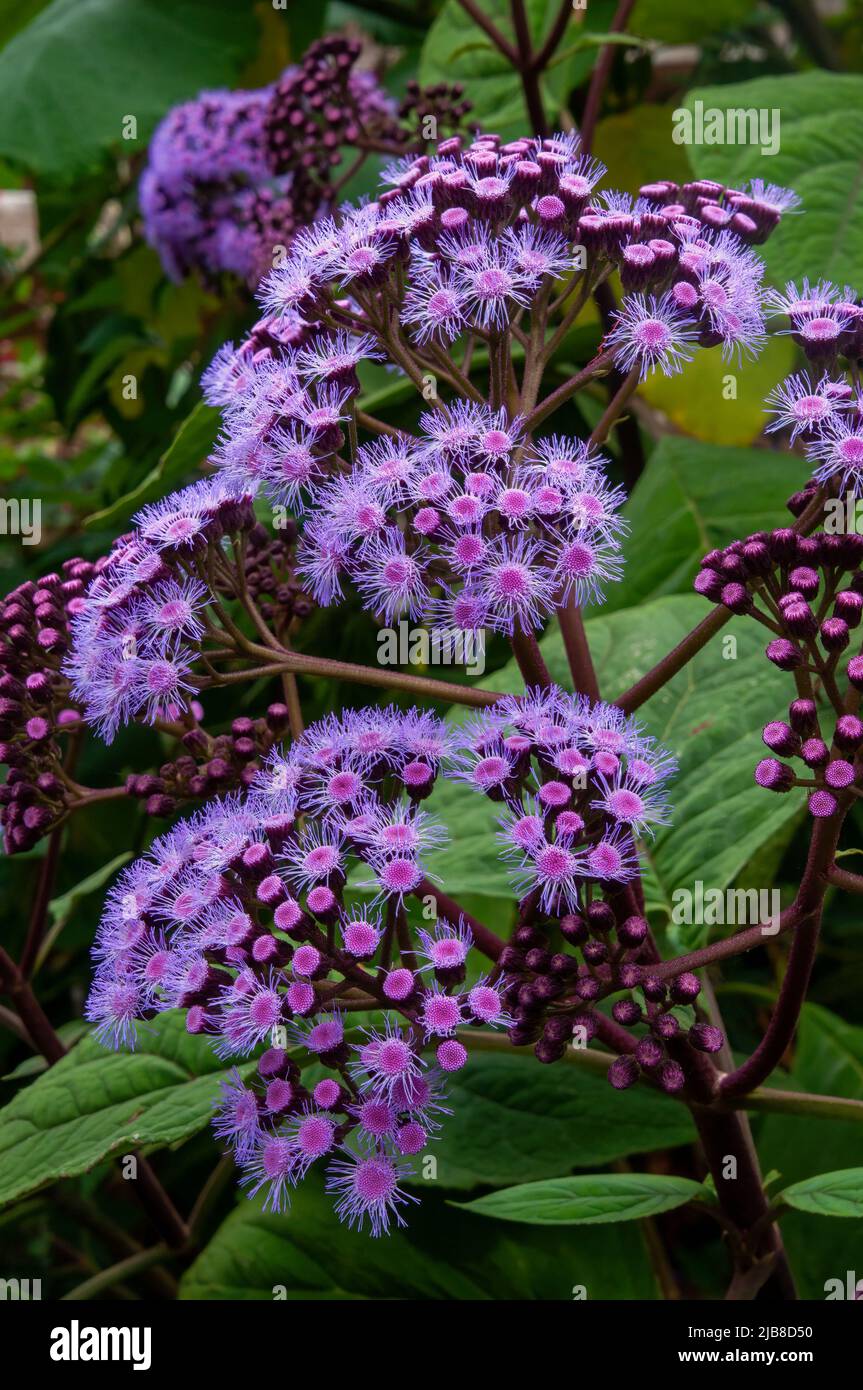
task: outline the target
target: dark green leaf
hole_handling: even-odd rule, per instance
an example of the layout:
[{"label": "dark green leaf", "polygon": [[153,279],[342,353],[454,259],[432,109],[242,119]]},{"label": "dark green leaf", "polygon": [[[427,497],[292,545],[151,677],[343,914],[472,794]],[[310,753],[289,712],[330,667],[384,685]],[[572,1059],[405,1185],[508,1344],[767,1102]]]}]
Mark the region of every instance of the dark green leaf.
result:
[{"label": "dark green leaf", "polygon": [[[98,163],[108,149],[125,146],[125,153],[141,147],[160,117],[176,102],[192,97],[203,88],[232,83],[244,61],[254,55],[258,27],[250,6],[233,0],[137,0],[133,6],[122,0],[56,0],[16,35],[0,54],[0,153],[38,171],[71,180],[79,172]],[[123,140],[123,121],[131,115],[137,122],[137,139]]]},{"label": "dark green leaf", "polygon": [[[863,1028],[848,1024],[826,1009],[809,1003],[802,1010],[793,1071],[788,1081],[775,1075],[769,1084],[863,1100]],[[859,1166],[861,1151],[861,1125],[831,1118],[817,1123],[807,1116],[771,1116],[764,1124],[758,1144],[763,1169],[779,1168],[783,1183],[802,1182],[819,1174],[827,1161],[836,1168]],[[782,1230],[802,1298],[824,1298],[828,1281],[840,1278],[844,1283],[847,1270],[863,1275],[860,1264],[860,1226],[792,1211],[783,1216]]]},{"label": "dark green leaf", "polygon": [[60,1178],[79,1175],[114,1154],[177,1143],[206,1126],[219,1091],[219,1082],[232,1070],[216,1057],[209,1038],[187,1034],[182,1011],[164,1013],[139,1028],[139,1046],[135,1052],[109,1052],[90,1034],[0,1111],[0,1204],[15,1200]]},{"label": "dark green leaf", "polygon": [[474,1054],[466,1068],[451,1079],[449,1086],[453,1115],[447,1118],[438,1141],[430,1149],[437,1161],[437,1179],[444,1188],[465,1190],[481,1185],[501,1185],[568,1174],[573,1168],[594,1167],[637,1153],[684,1144],[694,1139],[694,1128],[686,1108],[644,1088],[633,1088],[623,1093],[615,1092],[604,1078],[564,1064],[540,1068],[532,1056]]},{"label": "dark green leaf", "polygon": [[100,528],[119,525],[126,521],[136,509],[191,480],[196,470],[212,450],[219,432],[221,418],[220,411],[199,401],[183,422],[169,447],[156,466],[134,489],[104,509],[85,518],[84,525],[89,528]]},{"label": "dark green leaf", "polygon": [[330,1200],[309,1177],[297,1193],[288,1216],[263,1215],[253,1203],[242,1201],[181,1280],[183,1299],[408,1300],[573,1299],[575,1286],[583,1287],[588,1298],[651,1298],[656,1296],[638,1229],[573,1232],[524,1230],[512,1235],[502,1223],[476,1222],[446,1205],[431,1190],[405,1212],[408,1226],[378,1240],[349,1230],[339,1223]]},{"label": "dark green leaf", "polygon": [[585,1225],[636,1220],[674,1209],[702,1195],[701,1185],[688,1179],[652,1174],[597,1174],[563,1178],[542,1182],[523,1184],[494,1192],[463,1205],[462,1209],[484,1216],[531,1225]]},{"label": "dark green leaf", "polygon": [[668,435],[659,441],[625,510],[632,531],[625,545],[626,566],[622,583],[610,586],[603,612],[624,608],[670,593],[689,592],[703,554],[754,531],[790,524],[784,500],[809,478],[811,470],[802,460],[785,452],[724,446]]},{"label": "dark green leaf", "polygon": [[786,1205],[800,1211],[826,1216],[848,1218],[863,1218],[863,1168],[851,1168],[822,1174],[787,1187],[778,1195]]}]

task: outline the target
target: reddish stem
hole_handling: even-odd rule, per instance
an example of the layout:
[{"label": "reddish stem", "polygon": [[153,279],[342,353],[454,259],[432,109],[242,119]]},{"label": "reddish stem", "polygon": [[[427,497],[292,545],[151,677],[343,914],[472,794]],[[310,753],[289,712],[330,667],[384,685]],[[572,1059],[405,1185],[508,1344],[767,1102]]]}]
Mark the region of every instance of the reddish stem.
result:
[{"label": "reddish stem", "polygon": [[[591,148],[602,100],[614,60],[616,46],[608,43],[602,49],[592,75],[581,123],[582,150],[589,152]],[[612,20],[609,33],[620,33],[624,31],[631,15],[636,0],[619,0],[618,8]]]}]

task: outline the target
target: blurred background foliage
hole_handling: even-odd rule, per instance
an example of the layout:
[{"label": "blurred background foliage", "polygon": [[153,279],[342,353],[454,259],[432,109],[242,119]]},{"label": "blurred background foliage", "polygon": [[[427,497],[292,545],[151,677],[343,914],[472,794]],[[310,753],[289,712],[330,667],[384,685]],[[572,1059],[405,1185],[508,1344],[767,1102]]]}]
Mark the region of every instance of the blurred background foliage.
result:
[{"label": "blurred background foliage", "polygon": [[[135,190],[153,128],[170,107],[207,87],[261,86],[273,80],[321,34],[345,30],[364,41],[364,59],[396,94],[408,82],[463,81],[478,124],[510,137],[528,128],[520,83],[456,0],[376,0],[275,6],[262,0],[1,0],[0,14],[0,191],[34,191],[40,246],[23,264],[10,245],[0,252],[0,466],[3,495],[42,498],[42,545],[0,540],[0,580],[6,590],[76,554],[99,556],[141,503],[195,478],[219,423],[199,397],[198,374],[223,340],[240,337],[256,317],[249,289],[235,282],[172,284],[141,237]],[[658,1297],[663,1278],[649,1226],[547,1231],[475,1219],[446,1206],[447,1196],[612,1164],[686,1173],[692,1132],[684,1107],[641,1090],[615,1096],[602,1081],[567,1067],[543,1068],[521,1057],[475,1059],[464,1075],[439,1155],[441,1179],[406,1233],[376,1244],[338,1228],[327,1205],[306,1194],[287,1223],[234,1198],[205,1129],[217,1078],[213,1054],[168,1021],[136,1058],[114,1057],[108,1086],[87,1042],[74,1053],[76,1113],[65,1076],[45,1073],[12,1033],[0,1029],[0,1100],[16,1106],[0,1155],[1,1243],[21,1276],[48,1277],[45,1296],[60,1294],[147,1239],[111,1158],[137,1145],[159,1151],[159,1174],[184,1212],[206,1191],[199,1216],[202,1251],[179,1285],[185,1297],[271,1297],[273,1284],[288,1284],[294,1296],[460,1298],[568,1298],[570,1285],[587,1284],[591,1297]],[[624,40],[618,43],[593,151],[609,165],[608,185],[631,191],[654,179],[763,177],[800,192],[805,215],[787,219],[766,249],[770,280],[825,276],[863,288],[863,9],[846,1],[638,0]],[[790,339],[774,339],[761,359],[737,373],[737,399],[723,401],[724,364],[704,352],[680,379],[655,378],[639,392],[634,413],[646,466],[628,504],[632,529],[625,581],[588,623],[603,692],[611,698],[671,647],[707,610],[690,588],[702,552],[751,530],[781,523],[784,500],[807,470],[764,438],[763,394],[796,365]],[[736,622],[737,660],[722,661],[718,639],[645,708],[645,721],[681,758],[674,825],[657,837],[646,884],[653,922],[665,932],[674,888],[700,877],[713,886],[774,884],[791,897],[803,845],[800,805],[759,793],[751,782],[764,721],[780,713],[782,680],[764,667],[757,635]],[[68,824],[49,911],[49,943],[35,980],[46,1011],[68,1043],[80,1035],[89,950],[106,882],[153,831],[134,802],[97,807]],[[863,1098],[863,956],[856,905],[847,898],[829,905],[824,943],[800,1037],[783,1084]],[[454,841],[436,866],[449,890],[494,925],[505,925],[513,907],[485,823],[452,786],[443,792]],[[578,125],[596,55],[616,11],[613,0],[592,0],[574,13],[541,92],[553,128]],[[700,99],[707,105],[780,108],[783,144],[774,158],[747,147],[683,147],[672,142],[672,110]],[[773,1117],[756,1124],[765,1162],[792,1181],[825,1167],[819,1147],[829,1140],[831,1169],[855,1163],[860,1144],[850,1125]],[[725,970],[719,996],[733,1041],[744,1051],[758,1040],[774,997],[783,952],[770,948]],[[794,1217],[787,1226],[804,1293],[820,1296],[824,1279],[853,1266],[859,1224]],[[665,1245],[674,1244],[682,1286],[721,1297],[725,1260],[709,1222],[687,1210],[659,1218]],[[302,632],[307,650],[373,663],[376,635],[366,616],[349,606],[314,615]],[[94,787],[165,757],[159,734],[134,728],[109,749],[87,740],[81,778]],[[8,951],[20,948],[45,846],[0,864],[0,915]],[[401,381],[373,366],[363,380],[376,414],[407,425],[416,410]],[[566,373],[593,352],[602,330],[590,309],[562,345],[553,369]],[[369,694],[323,680],[300,683],[307,720]],[[603,395],[581,397],[554,420],[556,430],[587,433],[603,410]],[[210,728],[276,694],[253,687],[236,703],[210,696]],[[119,1294],[171,1295],[181,1269],[143,1273]],[[505,648],[492,645],[487,679],[496,689],[518,688]],[[527,0],[533,36],[548,32],[558,0]],[[560,638],[551,632],[543,644],[552,673],[567,681]],[[371,159],[349,191],[354,198],[374,190],[378,169]],[[482,9],[510,33],[508,0],[480,0]],[[668,944],[684,951],[702,942],[679,927]],[[613,469],[631,483],[612,437]],[[122,138],[126,117],[136,118],[135,138]],[[134,400],[122,388],[128,375],[138,379]]]}]

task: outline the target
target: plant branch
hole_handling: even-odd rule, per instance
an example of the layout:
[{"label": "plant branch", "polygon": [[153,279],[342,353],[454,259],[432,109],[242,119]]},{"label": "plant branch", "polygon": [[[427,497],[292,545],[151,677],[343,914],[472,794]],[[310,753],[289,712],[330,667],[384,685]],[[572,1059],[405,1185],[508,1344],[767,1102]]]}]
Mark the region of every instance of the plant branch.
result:
[{"label": "plant branch", "polygon": [[55,882],[62,836],[62,828],[58,826],[52,832],[49,838],[46,852],[41,862],[36,894],[30,916],[27,933],[19,963],[19,968],[24,978],[30,978],[44,933],[45,923]]},{"label": "plant branch", "polygon": [[486,34],[494,45],[507,59],[514,68],[518,69],[520,64],[519,54],[508,40],[485,14],[476,0],[457,0],[462,8],[479,28]]},{"label": "plant branch", "polygon": [[510,0],[510,9],[517,43],[518,57],[517,68],[521,82],[529,118],[535,136],[544,138],[549,134],[544,110],[540,82],[540,73],[533,50],[524,0]]},{"label": "plant branch", "polygon": [[627,714],[634,712],[679,672],[733,616],[729,609],[718,605],[714,610],[683,638],[681,642],[658,663],[632,686],[615,699],[614,703]]},{"label": "plant branch", "polygon": [[863,895],[863,876],[841,868],[835,862],[827,870],[825,876],[829,883],[845,891],[859,895]]},{"label": "plant branch", "polygon": [[719,1095],[726,1097],[744,1094],[763,1082],[781,1060],[795,1033],[806,994],[818,944],[821,914],[827,871],[833,861],[845,811],[837,811],[833,816],[816,821],[812,834],[805,869],[794,905],[799,915],[779,996],[766,1032],[752,1055],[736,1070],[722,1078]]},{"label": "plant branch", "polygon": [[[66,1054],[67,1050],[42,1009],[29,983],[4,948],[0,945],[0,987],[14,1003],[18,1013],[37,1049],[50,1065],[60,1061]],[[186,1226],[147,1160],[138,1156],[138,1176],[133,1188],[157,1229],[171,1248],[177,1248],[186,1244],[188,1234]]]},{"label": "plant branch", "polygon": [[588,696],[591,700],[598,701],[600,697],[598,681],[585,630],[581,610],[573,601],[556,610],[575,690]]},{"label": "plant branch", "polygon": [[552,684],[549,673],[535,636],[531,633],[515,631],[510,639],[513,652],[526,685],[547,688]]},{"label": "plant branch", "polygon": [[[581,122],[582,149],[588,153],[591,149],[603,96],[611,71],[615,55],[615,44],[606,44],[601,50],[592,74]],[[616,34],[624,31],[628,22],[635,4],[635,0],[620,0],[608,32]]]},{"label": "plant branch", "polygon": [[166,1245],[160,1244],[132,1254],[108,1268],[101,1270],[62,1296],[62,1301],[82,1301],[91,1299],[129,1278],[145,1271],[158,1264],[171,1254]]}]

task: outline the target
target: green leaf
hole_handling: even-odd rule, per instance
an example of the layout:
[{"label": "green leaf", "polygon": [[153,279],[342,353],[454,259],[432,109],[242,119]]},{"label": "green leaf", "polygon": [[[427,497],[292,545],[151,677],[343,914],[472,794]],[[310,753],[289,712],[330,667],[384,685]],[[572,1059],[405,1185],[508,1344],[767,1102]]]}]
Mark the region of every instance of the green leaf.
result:
[{"label": "green leaf", "polygon": [[505,1299],[570,1300],[576,1284],[584,1287],[589,1299],[608,1298],[625,1299],[657,1297],[637,1227],[573,1233],[525,1229],[512,1236],[502,1224],[474,1222],[442,1201],[429,1183],[420,1203],[403,1209],[408,1225],[379,1240],[345,1228],[334,1215],[332,1199],[323,1194],[312,1176],[299,1188],[288,1216],[263,1215],[255,1204],[243,1199],[181,1279],[182,1299],[306,1300],[403,1299],[478,1301]]},{"label": "green leaf", "polygon": [[[648,908],[672,915],[675,889],[692,889],[697,879],[719,890],[733,884],[757,852],[805,812],[802,794],[770,795],[754,785],[753,769],[763,754],[761,730],[788,703],[784,679],[763,657],[765,638],[756,624],[745,619],[735,619],[638,712],[644,727],[679,757],[679,773],[671,784],[672,823],[643,845]],[[696,594],[669,596],[587,620],[586,628],[603,696],[614,699],[669,651],[711,610]],[[495,807],[461,784],[449,782],[438,788],[435,805],[450,829],[451,843],[429,858],[429,866],[456,899],[468,892],[488,901],[513,897],[507,874],[498,856]],[[560,633],[554,625],[540,645],[553,679],[570,690],[571,679]],[[688,951],[705,942],[710,929],[706,925],[682,923],[674,928],[676,946]],[[516,692],[524,687],[518,667],[513,661],[487,681],[496,690]]]},{"label": "green leaf", "polygon": [[596,1167],[633,1154],[690,1143],[695,1131],[686,1108],[642,1087],[616,1093],[604,1078],[570,1066],[539,1067],[532,1056],[471,1054],[469,1065],[451,1079],[449,1090],[453,1110],[431,1150],[437,1161],[437,1178],[444,1188],[466,1190],[481,1185],[503,1185],[570,1174],[573,1168]]},{"label": "green leaf", "polygon": [[[666,435],[656,447],[624,511],[632,529],[624,548],[626,563],[622,583],[610,586],[603,612],[623,608],[670,593],[689,592],[703,554],[759,529],[771,529],[791,522],[783,500],[805,483],[811,471],[804,461],[785,452],[727,447]],[[700,615],[705,617],[708,610],[705,604]]]},{"label": "green leaf", "polygon": [[219,411],[203,402],[198,402],[183,422],[169,447],[152,470],[134,489],[105,508],[85,518],[83,525],[88,528],[104,528],[125,521],[138,508],[189,480],[203,460],[207,458],[215,443],[220,428],[221,416]]},{"label": "green leaf", "polygon": [[[473,104],[469,118],[509,139],[522,135],[530,128],[522,85],[511,65],[462,7],[458,0],[446,0],[426,37],[420,58],[419,81],[422,86],[462,81]],[[602,34],[610,23],[614,6],[601,0],[591,0],[590,15],[582,24],[571,23],[557,53],[565,59],[549,69],[539,81],[546,115],[556,122],[557,111],[570,90],[588,75],[596,56],[589,46],[587,24],[591,34]],[[534,49],[540,47],[558,10],[558,0],[526,0],[525,8]],[[481,0],[482,12],[514,46],[515,42],[509,0]]]},{"label": "green leaf", "polygon": [[[16,1081],[35,1076],[47,1070],[48,1064],[45,1058],[40,1055],[34,1055],[27,1058],[12,1070],[0,1079],[7,1081]],[[59,1026],[56,1030],[58,1036],[66,1047],[70,1048],[89,1032],[89,1026],[84,1020],[72,1020]]]},{"label": "green leaf", "polygon": [[[188,1035],[183,1011],[170,1011],[139,1027],[139,1048],[134,1052],[109,1052],[90,1034],[0,1111],[0,1204],[23,1197],[58,1179],[83,1174],[113,1154],[168,1145],[187,1138],[208,1124],[221,1081],[232,1070],[214,1055],[210,1038]],[[244,1063],[239,1069],[243,1074],[255,1063]]]},{"label": "green leaf", "polygon": [[847,1218],[863,1218],[863,1168],[849,1168],[819,1175],[787,1187],[778,1196],[785,1204],[797,1210],[818,1215]]},{"label": "green leaf", "polygon": [[[193,96],[203,88],[230,84],[256,49],[258,28],[251,6],[232,0],[137,0],[133,6],[124,0],[56,0],[8,43],[0,55],[0,154],[25,163],[29,169],[69,180],[99,162],[110,148],[140,149],[161,116],[174,104]],[[123,121],[132,115],[138,123],[136,140],[123,140]]]},{"label": "green leaf", "polygon": [[[797,1036],[793,1073],[787,1078],[774,1077],[772,1083],[802,1090],[863,1100],[863,1028],[845,1022],[827,1009],[810,1003],[804,1006]],[[762,1126],[758,1145],[763,1169],[778,1168],[785,1183],[803,1182],[820,1174],[826,1158],[839,1169],[855,1167],[860,1162],[861,1136],[859,1123],[832,1119],[820,1124],[807,1117],[773,1115]],[[827,1282],[852,1270],[860,1271],[860,1227],[789,1210],[782,1220],[783,1235],[802,1298],[824,1298]]]},{"label": "green leaf", "polygon": [[863,75],[813,71],[807,73],[759,78],[742,83],[694,90],[685,99],[692,110],[697,99],[707,108],[780,112],[779,151],[772,156],[763,156],[759,144],[688,145],[689,159],[697,176],[715,179],[737,187],[754,176],[795,189],[802,200],[803,216],[786,216],[760,251],[774,280],[826,277],[841,284],[857,282],[863,257]]},{"label": "green leaf", "polygon": [[124,851],[112,860],[101,866],[72,888],[49,902],[49,914],[53,924],[61,925],[68,919],[78,900],[102,888],[132,856],[132,851]]},{"label": "green leaf", "polygon": [[703,1195],[701,1185],[688,1179],[652,1174],[598,1174],[570,1177],[542,1182],[523,1184],[498,1191],[461,1205],[462,1209],[484,1216],[531,1225],[586,1225],[635,1220],[671,1210]]},{"label": "green leaf", "polygon": [[685,182],[690,177],[686,152],[672,141],[671,107],[641,104],[623,113],[606,117],[598,123],[592,152],[606,164],[609,170],[608,181],[614,188],[636,195],[643,184],[663,179]]}]

